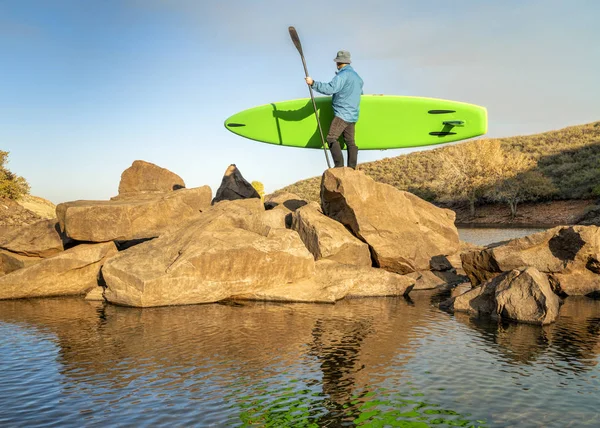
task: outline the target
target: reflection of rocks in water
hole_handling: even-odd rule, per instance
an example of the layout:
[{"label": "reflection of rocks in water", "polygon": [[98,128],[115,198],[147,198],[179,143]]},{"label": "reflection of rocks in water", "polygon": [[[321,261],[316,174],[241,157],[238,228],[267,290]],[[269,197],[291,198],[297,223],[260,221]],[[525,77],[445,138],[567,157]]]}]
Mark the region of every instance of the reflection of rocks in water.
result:
[{"label": "reflection of rocks in water", "polygon": [[[403,298],[352,299],[330,305],[254,303],[229,305],[215,304],[141,309],[121,307],[71,298],[0,301],[0,322],[26,324],[56,335],[62,373],[74,379],[107,383],[116,388],[126,386],[137,379],[156,376],[171,380],[174,388],[191,376],[208,377],[219,361],[231,369],[218,371],[224,378],[219,381],[227,382],[242,376],[259,381],[273,375],[273,367],[288,367],[307,363],[307,357],[336,344],[319,357],[327,382],[334,387],[336,363],[344,377],[352,373],[351,363],[378,370],[386,366],[399,353],[410,355],[413,351],[407,344],[415,336],[414,327],[426,324],[424,317],[429,307],[410,307]],[[370,375],[353,374],[357,377],[350,381],[365,386]],[[366,337],[372,323],[377,325],[377,335]],[[187,369],[188,376],[180,376],[180,369]],[[307,346],[313,348],[307,356]]]},{"label": "reflection of rocks in water", "polygon": [[526,364],[535,361],[548,347],[548,342],[547,335],[551,327],[509,322],[501,323],[489,317],[473,317],[468,314],[458,312],[454,314],[456,320],[478,332],[481,338],[487,342],[498,346],[493,348],[498,350],[502,358],[509,363]]},{"label": "reflection of rocks in water", "polygon": [[[586,370],[597,364],[597,357],[600,352],[600,301],[581,296],[571,296],[566,299],[560,310],[559,316],[555,324],[545,326],[541,326],[508,322],[500,323],[488,317],[473,317],[463,313],[455,313],[454,318],[459,322],[478,332],[485,341],[498,345],[498,349],[504,359],[511,363],[526,364],[536,361],[547,366],[550,370],[558,370],[557,363],[562,363],[560,369],[579,371]],[[549,352],[552,358],[547,358]],[[544,360],[539,359],[544,354]]]},{"label": "reflection of rocks in water", "polygon": [[327,405],[329,412],[326,418],[329,424],[336,423],[341,423],[345,415],[344,404],[349,402],[356,384],[355,374],[366,367],[359,360],[362,342],[368,334],[372,332],[371,327],[372,321],[368,318],[357,319],[347,318],[317,319],[313,331],[313,343],[310,352],[318,358],[323,376],[322,381],[323,393],[328,396]]},{"label": "reflection of rocks in water", "polygon": [[557,358],[565,362],[574,371],[585,370],[597,364],[597,357],[600,352],[600,300],[593,299],[583,296],[571,296],[566,298],[560,310],[556,326],[551,330],[550,341]]},{"label": "reflection of rocks in water", "polygon": [[536,325],[526,324],[520,323],[508,322],[499,324],[496,339],[498,345],[509,352],[504,354],[516,362],[526,364],[536,360],[542,354],[547,350],[549,344],[548,339],[549,328]]}]

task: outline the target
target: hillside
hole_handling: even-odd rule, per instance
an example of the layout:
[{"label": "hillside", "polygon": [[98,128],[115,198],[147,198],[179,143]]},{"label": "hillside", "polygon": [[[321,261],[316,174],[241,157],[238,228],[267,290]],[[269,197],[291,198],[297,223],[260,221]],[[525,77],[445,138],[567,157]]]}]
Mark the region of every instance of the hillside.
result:
[{"label": "hillside", "polygon": [[[549,178],[556,189],[549,195],[545,195],[544,200],[592,199],[600,196],[600,122],[568,127],[563,129],[533,135],[494,139],[490,141],[498,141],[506,153],[522,153],[532,158],[537,165],[532,169]],[[443,199],[439,193],[439,175],[443,165],[439,158],[453,146],[444,146],[433,150],[411,153],[406,155],[360,164],[358,168],[377,181],[389,184],[399,189],[412,192],[429,201],[436,203],[444,201],[446,205],[462,202]],[[306,199],[318,201],[320,177],[315,177],[292,184],[282,189],[296,194]],[[478,203],[487,202],[484,196]],[[527,202],[527,197],[520,202]]]}]

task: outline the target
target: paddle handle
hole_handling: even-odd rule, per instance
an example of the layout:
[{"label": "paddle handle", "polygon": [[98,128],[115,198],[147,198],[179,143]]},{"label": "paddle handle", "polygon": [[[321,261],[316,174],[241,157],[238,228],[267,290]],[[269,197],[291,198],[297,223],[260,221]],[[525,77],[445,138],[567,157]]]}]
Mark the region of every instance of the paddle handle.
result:
[{"label": "paddle handle", "polygon": [[[331,164],[328,156],[323,132],[319,118],[318,113],[317,107],[312,88],[309,84],[308,86],[310,95],[313,106],[320,136],[328,168],[331,168]],[[289,33],[292,40],[300,55],[305,73],[305,77],[309,77],[309,75],[305,59],[303,53],[302,46],[298,34],[296,30],[293,26],[289,26]]]}]

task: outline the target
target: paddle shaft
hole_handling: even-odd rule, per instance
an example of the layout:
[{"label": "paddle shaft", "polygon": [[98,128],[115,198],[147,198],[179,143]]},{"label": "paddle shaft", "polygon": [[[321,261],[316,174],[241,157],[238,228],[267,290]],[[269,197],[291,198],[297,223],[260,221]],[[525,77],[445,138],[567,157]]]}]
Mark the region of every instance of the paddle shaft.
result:
[{"label": "paddle shaft", "polygon": [[[312,88],[309,84],[308,86],[310,95],[314,110],[319,132],[328,168],[331,168],[331,164],[327,152],[323,131],[319,119],[317,107]],[[289,27],[289,31],[291,38],[299,53],[302,61],[306,77],[309,77],[309,75],[307,67],[299,37],[294,27]]]}]

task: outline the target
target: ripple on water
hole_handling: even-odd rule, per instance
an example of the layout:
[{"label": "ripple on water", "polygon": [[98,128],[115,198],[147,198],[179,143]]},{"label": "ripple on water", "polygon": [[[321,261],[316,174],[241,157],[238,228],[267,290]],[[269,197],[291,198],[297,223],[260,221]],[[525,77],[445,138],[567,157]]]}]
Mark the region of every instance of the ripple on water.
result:
[{"label": "ripple on water", "polygon": [[566,299],[558,323],[545,327],[494,322],[441,312],[434,306],[442,297],[438,292],[413,292],[411,298],[357,299],[325,305],[247,303],[235,305],[207,305],[146,309],[123,308],[71,299],[43,299],[0,303],[0,352],[3,357],[0,384],[0,424],[10,426],[81,426],[131,425],[300,426],[392,426],[406,422],[446,426],[598,426],[600,302],[589,299]]}]

